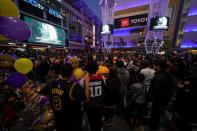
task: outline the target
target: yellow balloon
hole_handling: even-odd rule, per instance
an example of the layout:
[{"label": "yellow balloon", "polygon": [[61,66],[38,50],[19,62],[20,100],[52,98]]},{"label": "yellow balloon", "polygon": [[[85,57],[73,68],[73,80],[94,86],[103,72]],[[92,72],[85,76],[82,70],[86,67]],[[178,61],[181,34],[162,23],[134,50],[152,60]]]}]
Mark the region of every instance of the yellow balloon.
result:
[{"label": "yellow balloon", "polygon": [[73,75],[75,76],[76,80],[80,80],[84,75],[84,73],[82,69],[80,68],[78,68],[74,70]]},{"label": "yellow balloon", "polygon": [[11,56],[7,55],[0,55],[0,67],[12,67],[14,63],[14,60]]},{"label": "yellow balloon", "polygon": [[46,123],[53,119],[53,113],[49,111],[46,111],[44,114],[43,119],[43,123]]},{"label": "yellow balloon", "polygon": [[0,41],[8,41],[9,39],[7,37],[0,35]]},{"label": "yellow balloon", "polygon": [[6,16],[18,18],[20,17],[20,14],[18,9],[16,5],[10,0],[0,0],[0,16]]},{"label": "yellow balloon", "polygon": [[97,72],[97,74],[108,74],[109,73],[109,69],[105,66],[99,66],[99,68]]},{"label": "yellow balloon", "polygon": [[79,60],[77,56],[75,56],[71,58],[70,61],[71,64],[74,69],[79,67]]},{"label": "yellow balloon", "polygon": [[33,68],[33,64],[31,60],[26,58],[19,58],[21,59],[17,59],[14,64],[14,68],[17,69],[15,70],[22,74],[26,74],[32,70]]}]

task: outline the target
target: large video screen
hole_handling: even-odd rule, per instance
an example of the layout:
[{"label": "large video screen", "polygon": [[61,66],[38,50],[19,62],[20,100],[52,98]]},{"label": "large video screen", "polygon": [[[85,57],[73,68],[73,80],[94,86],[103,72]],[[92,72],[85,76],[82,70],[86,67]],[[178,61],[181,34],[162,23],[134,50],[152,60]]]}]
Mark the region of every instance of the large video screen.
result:
[{"label": "large video screen", "polygon": [[102,35],[107,34],[112,34],[113,32],[113,25],[103,25],[102,28],[102,32],[101,33]]},{"label": "large video screen", "polygon": [[29,25],[30,30],[32,31],[32,35],[31,36],[28,40],[28,42],[42,43],[46,44],[50,44],[60,46],[65,46],[65,39],[66,35],[64,29],[59,28],[49,24],[43,22],[26,16],[24,16],[24,21],[28,23]]},{"label": "large video screen", "polygon": [[170,21],[169,17],[157,17],[155,18],[151,18],[150,26],[150,30],[168,30],[169,24],[169,19]]}]

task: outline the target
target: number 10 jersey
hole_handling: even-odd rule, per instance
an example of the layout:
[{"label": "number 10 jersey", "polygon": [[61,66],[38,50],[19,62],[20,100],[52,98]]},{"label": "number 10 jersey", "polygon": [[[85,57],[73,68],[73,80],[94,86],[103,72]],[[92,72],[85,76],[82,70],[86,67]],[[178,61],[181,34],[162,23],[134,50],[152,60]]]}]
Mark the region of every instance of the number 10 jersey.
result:
[{"label": "number 10 jersey", "polygon": [[89,79],[90,95],[90,99],[89,104],[93,105],[94,106],[103,106],[104,100],[105,90],[106,88],[105,79],[103,75],[89,75]]}]

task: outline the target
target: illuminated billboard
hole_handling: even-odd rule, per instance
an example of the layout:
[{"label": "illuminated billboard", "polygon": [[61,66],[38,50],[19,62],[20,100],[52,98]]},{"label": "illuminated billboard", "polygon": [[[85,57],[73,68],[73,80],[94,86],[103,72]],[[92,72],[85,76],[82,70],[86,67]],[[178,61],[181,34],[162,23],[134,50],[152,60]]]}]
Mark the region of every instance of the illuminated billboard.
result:
[{"label": "illuminated billboard", "polygon": [[64,30],[64,29],[54,26],[38,20],[25,16],[24,17],[24,21],[29,24],[29,27],[32,32],[32,34],[30,38],[29,37],[28,42],[32,42],[33,44],[33,42],[37,43],[50,44],[60,46],[64,46],[65,44],[66,34]]}]

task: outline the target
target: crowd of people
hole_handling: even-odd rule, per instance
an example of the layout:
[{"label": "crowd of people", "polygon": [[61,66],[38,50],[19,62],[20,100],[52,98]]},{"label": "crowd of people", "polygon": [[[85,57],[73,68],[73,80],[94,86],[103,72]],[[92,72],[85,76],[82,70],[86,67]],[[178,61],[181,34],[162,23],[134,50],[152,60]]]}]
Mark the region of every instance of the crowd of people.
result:
[{"label": "crowd of people", "polygon": [[[1,63],[6,62],[11,64],[6,67],[0,64],[0,122],[2,130],[45,130],[70,131],[101,131],[103,127],[108,127],[113,126],[113,120],[114,116],[122,117],[126,120],[131,129],[146,127],[151,131],[156,131],[161,127],[162,121],[168,122],[168,127],[165,127],[167,131],[190,131],[197,126],[197,115],[195,101],[197,98],[197,56],[187,52],[182,54],[172,53],[163,55],[125,54],[123,53],[116,55],[112,53],[103,56],[96,52],[87,54],[75,52],[53,52],[48,50],[41,52],[29,51],[23,52],[9,51],[1,51],[5,58],[0,58]],[[15,71],[12,65],[16,59],[23,57],[29,58],[33,63],[33,69],[26,75],[27,81],[24,85],[19,88],[14,88],[6,81],[9,75]],[[4,55],[10,56],[14,59],[8,60]]]}]

